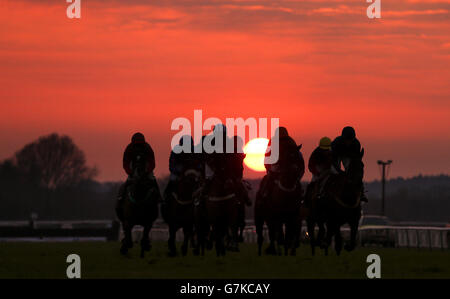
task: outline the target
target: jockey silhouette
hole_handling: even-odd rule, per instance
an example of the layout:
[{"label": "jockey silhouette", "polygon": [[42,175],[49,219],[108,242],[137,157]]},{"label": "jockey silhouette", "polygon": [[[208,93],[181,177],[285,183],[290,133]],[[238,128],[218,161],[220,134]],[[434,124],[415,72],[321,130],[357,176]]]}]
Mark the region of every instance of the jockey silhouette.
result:
[{"label": "jockey silhouette", "polygon": [[143,134],[138,132],[133,135],[130,144],[126,148],[123,155],[123,167],[125,171],[128,176],[126,182],[120,187],[119,192],[116,208],[117,215],[121,216],[121,211],[120,207],[125,197],[127,188],[130,183],[134,179],[136,175],[133,163],[134,164],[135,159],[139,156],[141,160],[143,158],[146,166],[146,172],[150,180],[151,187],[157,188],[159,193],[158,185],[154,176],[153,171],[155,167],[155,159],[153,150],[149,144],[147,143]]},{"label": "jockey silhouette", "polygon": [[234,146],[234,152],[228,154],[229,157],[228,162],[228,166],[230,174],[229,174],[233,181],[236,189],[237,193],[241,195],[239,198],[242,198],[244,203],[247,205],[251,205],[250,197],[249,199],[248,195],[248,191],[246,186],[244,185],[243,176],[244,169],[243,162],[246,156],[243,152],[243,140],[238,136],[233,136]]},{"label": "jockey silhouette", "polygon": [[179,179],[184,173],[188,169],[192,168],[201,172],[202,168],[201,162],[199,159],[200,157],[194,153],[194,146],[192,137],[188,135],[185,135],[180,138],[178,148],[174,148],[171,152],[169,160],[169,167],[170,173],[169,182],[167,187],[165,191],[164,202],[167,203],[167,195],[174,191],[177,183]]},{"label": "jockey silhouette", "polygon": [[[199,201],[197,200],[201,200],[210,192],[211,183],[215,177],[219,175],[225,178],[231,178],[230,164],[229,166],[228,162],[230,161],[229,154],[226,153],[226,145],[228,140],[226,126],[222,124],[216,124],[213,130],[213,134],[209,135],[203,136],[202,140],[203,148],[203,153],[202,158],[204,165],[204,177],[205,179],[200,198],[196,198],[198,205]],[[210,143],[213,147],[213,151],[210,153],[206,152],[204,147],[206,143]]]},{"label": "jockey silhouette", "polygon": [[331,150],[331,140],[327,137],[323,137],[320,141],[318,146],[312,153],[308,162],[308,170],[312,173],[313,177],[312,176],[312,181],[318,181],[328,174],[332,168],[333,157]]},{"label": "jockey silhouette", "polygon": [[311,182],[308,186],[306,193],[306,202],[308,206],[313,197],[316,197],[310,192],[318,193],[319,196],[321,196],[324,187],[331,173],[337,173],[332,166],[333,160],[331,149],[331,139],[327,137],[324,137],[320,139],[319,145],[312,153],[309,159],[308,164],[308,169],[312,174],[312,178]]},{"label": "jockey silhouette", "polygon": [[[270,194],[273,184],[281,171],[293,165],[297,166],[297,177],[299,182],[305,173],[305,165],[302,153],[300,151],[295,141],[288,135],[288,130],[284,127],[279,127],[275,132],[275,136],[270,140],[268,146],[269,150],[266,154],[266,158],[270,156],[270,147],[278,145],[279,147],[279,158],[277,162],[273,164],[265,164],[267,172],[262,181],[258,196],[260,196],[264,199]],[[277,138],[278,136],[278,142],[276,142]]]},{"label": "jockey silhouette", "polygon": [[[331,147],[333,155],[333,166],[337,172],[343,172],[341,169],[341,162],[343,166],[345,171],[347,171],[351,160],[359,157],[361,149],[361,145],[359,141],[356,137],[356,133],[353,127],[347,126],[342,129],[341,137],[339,136],[331,143]],[[364,188],[363,184],[361,196],[361,201],[368,201],[365,195]]]}]

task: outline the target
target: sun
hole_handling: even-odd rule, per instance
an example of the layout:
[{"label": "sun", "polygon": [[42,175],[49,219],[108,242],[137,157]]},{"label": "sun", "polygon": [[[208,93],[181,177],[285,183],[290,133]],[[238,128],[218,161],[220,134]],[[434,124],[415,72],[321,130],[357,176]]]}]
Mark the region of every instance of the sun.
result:
[{"label": "sun", "polygon": [[261,172],[266,170],[264,164],[265,152],[269,142],[268,138],[256,138],[251,140],[245,145],[244,150],[245,155],[246,153],[246,157],[243,162],[251,169],[255,171]]}]

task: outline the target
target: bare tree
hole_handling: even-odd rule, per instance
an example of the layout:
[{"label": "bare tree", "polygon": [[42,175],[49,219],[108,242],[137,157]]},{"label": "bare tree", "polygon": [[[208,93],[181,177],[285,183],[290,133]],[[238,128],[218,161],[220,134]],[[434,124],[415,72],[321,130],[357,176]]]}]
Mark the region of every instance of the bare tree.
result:
[{"label": "bare tree", "polygon": [[36,141],[29,144],[15,154],[15,162],[18,168],[31,180],[48,189],[54,189],[76,185],[82,181],[93,179],[97,174],[97,169],[88,167],[86,161],[83,151],[76,146],[70,137],[66,136],[60,136],[55,133],[50,135],[41,137]]}]

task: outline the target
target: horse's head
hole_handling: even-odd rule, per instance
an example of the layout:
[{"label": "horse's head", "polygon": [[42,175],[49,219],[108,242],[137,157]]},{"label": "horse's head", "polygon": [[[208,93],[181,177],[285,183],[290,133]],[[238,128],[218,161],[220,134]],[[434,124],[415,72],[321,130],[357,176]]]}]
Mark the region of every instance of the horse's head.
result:
[{"label": "horse's head", "polygon": [[363,181],[364,164],[362,161],[364,154],[364,149],[362,149],[359,154],[349,160],[349,163],[346,172],[333,176],[329,180],[331,181],[325,187],[326,194],[329,194],[326,198],[330,198],[334,202],[333,205],[336,203],[345,208],[355,208],[359,206],[360,202],[360,198]]},{"label": "horse's head", "polygon": [[279,189],[285,192],[292,192],[296,190],[298,181],[298,166],[294,164],[292,164],[280,170],[279,177],[278,182],[277,182]]},{"label": "horse's head", "polygon": [[132,202],[137,202],[145,200],[153,196],[155,189],[156,188],[152,188],[151,180],[148,174],[148,165],[146,159],[140,155],[136,155],[132,161],[133,176],[130,184],[128,187],[128,195]]},{"label": "horse's head", "polygon": [[200,185],[201,175],[200,171],[197,170],[193,168],[189,168],[184,171],[184,172],[180,178],[178,185],[178,190],[177,194],[181,197],[186,201],[191,200],[192,198],[193,193],[198,189]]},{"label": "horse's head", "polygon": [[136,157],[134,158],[132,163],[133,167],[133,171],[135,178],[139,179],[142,178],[146,176],[148,171],[147,168],[147,161],[140,155],[136,155]]},{"label": "horse's head", "polygon": [[287,159],[285,159],[284,163],[281,163],[280,168],[279,180],[281,189],[290,190],[294,190],[297,186],[299,174],[300,170],[298,164],[292,164],[291,161],[296,161],[298,157],[300,149],[302,148],[302,145],[297,146],[295,152],[294,150],[290,152]]}]

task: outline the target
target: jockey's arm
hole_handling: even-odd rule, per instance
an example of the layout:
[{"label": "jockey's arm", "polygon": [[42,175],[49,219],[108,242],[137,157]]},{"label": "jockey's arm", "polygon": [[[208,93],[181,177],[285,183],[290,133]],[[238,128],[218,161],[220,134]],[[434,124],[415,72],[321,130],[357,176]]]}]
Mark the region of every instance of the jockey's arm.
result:
[{"label": "jockey's arm", "polygon": [[127,175],[131,176],[133,173],[131,166],[132,157],[131,148],[132,147],[128,146],[127,147],[124,152],[123,157],[123,168],[127,174]]},{"label": "jockey's arm", "polygon": [[299,150],[299,178],[300,180],[303,176],[305,172],[305,162],[302,154]]},{"label": "jockey's arm", "polygon": [[153,173],[154,170],[156,165],[155,164],[155,157],[154,152],[150,145],[148,143],[148,160],[147,158],[148,164],[148,171],[149,173]]}]

